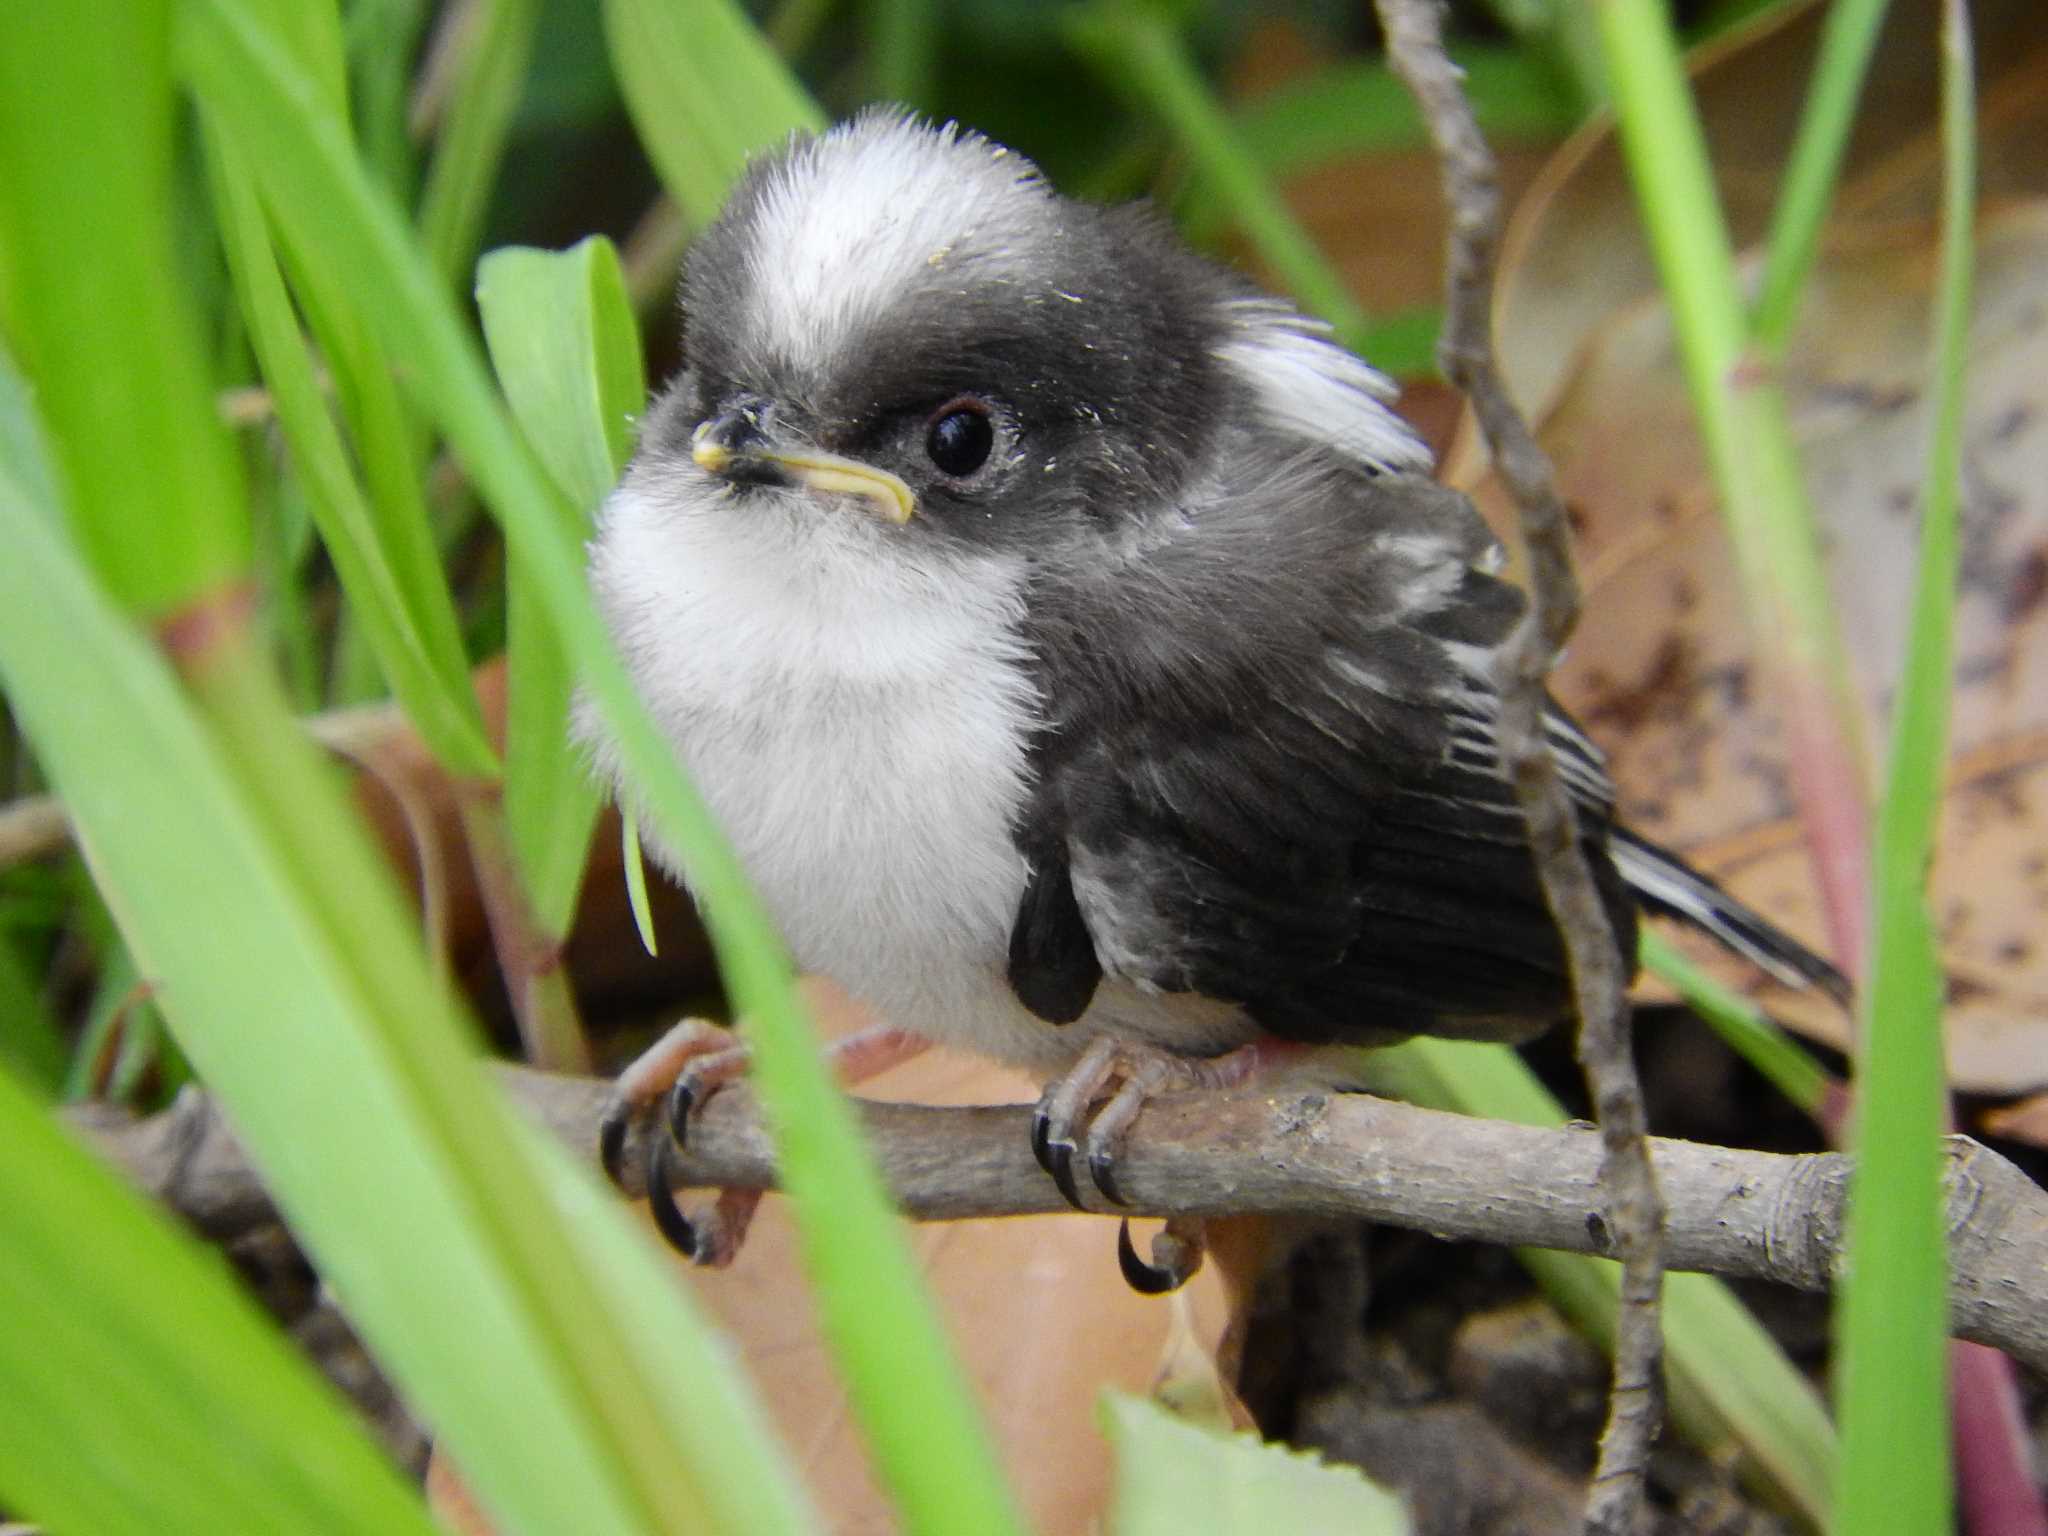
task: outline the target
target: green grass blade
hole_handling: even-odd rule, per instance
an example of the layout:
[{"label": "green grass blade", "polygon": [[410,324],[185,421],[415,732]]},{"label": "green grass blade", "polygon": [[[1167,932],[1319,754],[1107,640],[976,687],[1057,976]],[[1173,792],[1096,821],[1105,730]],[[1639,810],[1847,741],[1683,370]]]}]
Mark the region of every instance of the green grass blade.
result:
[{"label": "green grass blade", "polygon": [[171,1224],[99,1165],[0,1071],[0,1122],[9,1126],[9,1148],[0,1170],[0,1378],[8,1384],[8,1432],[0,1438],[0,1503],[57,1531],[90,1531],[99,1536],[200,1536],[226,1530],[428,1535],[436,1529],[417,1496],[373,1443],[354,1412],[257,1310],[221,1258]]},{"label": "green grass blade", "polygon": [[1768,687],[1785,721],[1787,765],[1818,853],[1815,866],[1837,958],[1852,975],[1861,969],[1865,946],[1867,776],[1860,710],[1841,645],[1819,541],[1781,386],[1752,349],[1730,241],[1710,173],[1704,137],[1666,10],[1659,0],[1609,0],[1596,8],[1620,138],[1671,311],[1687,382],[1733,545],[1755,652],[1765,661]]},{"label": "green grass blade", "polygon": [[0,926],[0,1072],[11,1072],[20,1086],[45,1103],[56,1099],[62,1087],[67,1066],[63,1030],[45,1003],[39,980],[31,971],[12,935]]},{"label": "green grass blade", "polygon": [[[226,1102],[304,1242],[407,1394],[440,1427],[494,1507],[624,1532],[644,1527],[648,1505],[627,1493],[594,1403],[609,1394],[575,1386],[581,1328],[564,1326],[565,1307],[593,1302],[547,1239],[532,1196],[506,1211],[504,1189],[527,1183],[505,1150],[504,1119],[477,1090],[472,1059],[385,881],[346,827],[336,786],[320,773],[281,709],[249,722],[273,738],[235,741],[258,755],[235,764],[199,729],[159,660],[113,619],[9,486],[0,492],[0,521],[13,556],[0,571],[0,677],[75,817],[99,880],[197,1064]],[[278,826],[274,803],[253,805],[252,779],[295,803],[296,832]],[[480,1359],[495,1361],[492,1386],[474,1368]],[[110,717],[123,723],[111,740],[99,724]],[[600,1356],[631,1356],[620,1339]]]},{"label": "green grass blade", "polygon": [[1797,319],[1800,298],[1813,266],[1844,156],[1859,96],[1887,6],[1887,0],[1835,0],[1828,8],[1822,38],[1799,129],[1784,174],[1767,241],[1765,265],[1754,321],[1756,339],[1767,356],[1781,356]]},{"label": "green grass blade", "polygon": [[1829,1074],[1754,1003],[1711,977],[1647,924],[1640,932],[1641,964],[1677,989],[1685,1002],[1711,1026],[1720,1039],[1777,1088],[1788,1100],[1810,1115],[1818,1118],[1826,1107],[1832,1080]]},{"label": "green grass blade", "polygon": [[1101,1403],[1101,1416],[1118,1464],[1108,1529],[1112,1536],[1264,1536],[1271,1531],[1343,1532],[1350,1536],[1406,1536],[1412,1527],[1403,1499],[1374,1485],[1354,1467],[1325,1463],[1315,1455],[1245,1434],[1224,1434],[1188,1423],[1151,1400],[1107,1392]]},{"label": "green grass blade", "polygon": [[[510,248],[487,256],[478,271],[477,298],[493,366],[527,440],[565,497],[589,519],[618,478],[630,453],[633,426],[645,404],[644,364],[617,254],[608,241],[593,237],[562,253]],[[521,565],[508,568],[508,686],[506,819],[539,921],[553,934],[564,933],[572,913],[599,801],[597,785],[570,739],[568,715],[574,680],[567,658]]]},{"label": "green grass blade", "polygon": [[646,952],[651,956],[659,953],[636,812],[621,806],[622,859],[630,909],[636,930]]},{"label": "green grass blade", "polygon": [[[10,10],[0,64],[0,304],[24,373],[36,381],[43,417],[57,426],[52,442],[76,533],[119,600],[136,610],[157,615],[239,576],[249,559],[250,529],[231,454],[213,413],[199,331],[163,274],[175,270],[170,233],[171,105],[166,0],[53,0]],[[154,502],[165,515],[137,526],[127,508]],[[129,406],[137,398],[161,403],[137,418]]]},{"label": "green grass blade", "polygon": [[[1678,1273],[1666,1276],[1663,1306],[1667,1385],[1672,1420],[1688,1439],[1712,1457],[1737,1449],[1774,1494],[1825,1529],[1836,1461],[1834,1432],[1819,1396],[1730,1290],[1712,1276]],[[1375,1088],[1428,1107],[1533,1125],[1563,1125],[1563,1109],[1512,1051],[1495,1045],[1420,1038],[1362,1056],[1361,1069]],[[1619,1268],[1611,1261],[1538,1249],[1517,1249],[1517,1256],[1558,1309],[1603,1346],[1610,1340],[1619,1286]]]},{"label": "green grass blade", "polygon": [[419,398],[430,403],[454,450],[500,519],[619,744],[623,760],[655,824],[689,862],[731,992],[748,1019],[756,1083],[775,1136],[829,1341],[839,1355],[882,1476],[908,1530],[1010,1532],[1021,1526],[972,1398],[936,1323],[926,1291],[849,1107],[820,1058],[816,1038],[790,987],[787,958],[730,852],[635,695],[583,588],[578,518],[546,479],[500,406],[445,294],[336,131],[305,110],[306,85],[244,0],[188,0],[180,39],[186,72],[204,101],[243,128],[269,201],[296,225],[323,230],[338,266],[378,302],[364,307],[385,327],[387,344],[405,346]]},{"label": "green grass blade", "polygon": [[[1411,94],[1383,62],[1372,60],[1332,65],[1260,95],[1232,114],[1243,144],[1267,175],[1285,175],[1343,157],[1422,147],[1429,141]],[[1498,47],[1456,49],[1452,60],[1465,71],[1465,85],[1481,128],[1493,142],[1550,142],[1564,137],[1582,121],[1582,111],[1568,87],[1544,61],[1523,50]]]},{"label": "green grass blade", "polygon": [[1146,113],[1164,126],[1282,284],[1306,309],[1330,323],[1345,346],[1361,347],[1370,320],[1293,214],[1199,74],[1186,43],[1170,18],[1148,0],[1097,0],[1068,14],[1066,32],[1074,48]]},{"label": "green grass blade", "polygon": [[389,684],[428,747],[452,773],[495,776],[497,765],[461,654],[454,612],[444,583],[404,585],[386,553],[391,544],[355,474],[321,391],[270,243],[270,235],[243,152],[211,122],[206,136],[212,160],[220,229],[245,321],[317,525],[359,622]]},{"label": "green grass blade", "polygon": [[1918,572],[1904,669],[1896,701],[1888,780],[1876,827],[1873,958],[1858,1065],[1859,1105],[1848,1222],[1849,1264],[1838,1315],[1840,1398],[1845,1450],[1841,1491],[1842,1529],[1873,1533],[1948,1530],[1954,1495],[1947,1435],[1947,1264],[1941,1179],[1946,1090],[1941,1023],[1945,984],[1925,892],[1943,794],[1953,667],[1954,604],[1960,565],[1958,526],[1976,191],[1974,67],[1965,5],[1948,0],[1942,35],[1943,216],[1932,364],[1932,427],[1924,489]]},{"label": "green grass blade", "polygon": [[[468,689],[467,658],[422,489],[430,433],[402,397],[394,377],[394,359],[403,359],[404,348],[381,346],[366,318],[354,307],[345,278],[336,272],[319,230],[293,232],[278,227],[276,243],[307,325],[328,367],[368,493],[367,501],[384,561],[399,584],[414,632],[431,654],[447,687]],[[343,37],[332,0],[304,4],[271,7],[279,41],[309,76],[308,109],[348,136]],[[349,609],[337,640],[337,691],[345,702],[370,695],[366,653]],[[496,773],[493,759],[480,768],[460,762],[447,764],[456,773]]]},{"label": "green grass blade", "polygon": [[935,0],[868,0],[872,95],[875,99],[919,108],[929,100],[936,61],[938,30]]},{"label": "green grass blade", "polygon": [[540,12],[539,0],[484,0],[471,12],[458,79],[429,166],[421,198],[419,224],[430,260],[452,287],[465,281],[470,275],[482,237],[490,200],[529,63]]},{"label": "green grass blade", "polygon": [[702,228],[719,213],[728,188],[751,154],[781,142],[793,131],[822,129],[824,115],[732,0],[604,0],[605,26],[614,66],[630,114],[660,178],[692,227]]},{"label": "green grass blade", "polygon": [[367,161],[394,197],[410,202],[416,170],[414,149],[407,119],[413,60],[428,15],[428,0],[350,0],[345,23],[347,58],[355,98],[357,131]]},{"label": "green grass blade", "polygon": [[[666,1330],[630,1339],[602,1285],[553,1219],[503,1097],[479,1086],[472,1036],[429,967],[385,865],[364,843],[333,773],[313,753],[240,634],[233,597],[193,607],[176,649],[209,720],[203,726],[159,653],[117,615],[46,507],[29,505],[11,461],[0,474],[0,670],[11,708],[58,789],[139,964],[338,1296],[409,1398],[441,1433],[489,1504],[511,1527],[628,1532],[687,1528],[703,1505],[692,1422],[676,1417]],[[204,381],[157,372],[139,381],[87,349],[107,337],[87,331],[66,367],[106,367],[131,390],[114,403],[137,441],[155,441],[152,415],[196,423],[202,445],[224,446]],[[150,490],[98,514],[170,539],[185,508],[160,463]],[[32,267],[13,295],[28,312],[52,298],[39,287],[67,276]],[[56,413],[51,438],[96,440],[102,424]],[[320,120],[314,77],[296,68],[298,123]],[[61,201],[45,212],[60,224],[90,207]],[[175,321],[183,291],[165,282],[161,301]],[[191,391],[185,400],[143,393],[145,385]],[[70,228],[72,241],[103,239],[106,230]],[[98,170],[89,157],[70,169],[89,182]]]}]

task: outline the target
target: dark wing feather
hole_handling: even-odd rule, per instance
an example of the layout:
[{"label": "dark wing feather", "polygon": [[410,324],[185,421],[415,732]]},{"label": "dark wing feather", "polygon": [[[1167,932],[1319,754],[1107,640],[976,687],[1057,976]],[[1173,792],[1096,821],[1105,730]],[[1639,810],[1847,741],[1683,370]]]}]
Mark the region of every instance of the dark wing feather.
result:
[{"label": "dark wing feather", "polygon": [[1012,931],[1008,964],[1008,980],[1019,999],[1035,1016],[1055,1024],[1071,1023],[1087,1011],[1103,972],[1071,886],[1066,850],[1055,842],[1045,841],[1035,850],[1031,875]]},{"label": "dark wing feather", "polygon": [[[1038,743],[1028,842],[1063,850],[1064,860],[1039,855],[1011,953],[1018,994],[1033,1008],[1048,966],[1017,967],[1016,955],[1047,951],[1048,910],[1081,920],[1103,973],[1162,990],[1196,992],[1242,1004],[1261,1025],[1291,1038],[1369,1042],[1418,1032],[1514,1039],[1544,1028],[1567,1009],[1565,963],[1493,740],[1497,709],[1487,661],[1520,612],[1518,594],[1483,568],[1493,546],[1467,501],[1417,476],[1370,475],[1335,464],[1261,466],[1253,459],[1115,564],[1055,573],[1032,598],[1033,640],[1054,710]],[[1559,714],[1549,731],[1625,953],[1633,954],[1633,906],[1605,851],[1611,793],[1593,747]]]}]

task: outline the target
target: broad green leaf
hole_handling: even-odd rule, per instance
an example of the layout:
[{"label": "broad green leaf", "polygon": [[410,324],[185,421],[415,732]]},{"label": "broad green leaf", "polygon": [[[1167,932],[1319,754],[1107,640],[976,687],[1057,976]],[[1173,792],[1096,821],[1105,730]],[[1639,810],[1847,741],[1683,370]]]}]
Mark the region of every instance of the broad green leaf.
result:
[{"label": "broad green leaf", "polygon": [[[608,241],[594,237],[561,254],[516,248],[494,252],[479,267],[477,298],[493,365],[526,438],[566,499],[583,510],[586,526],[630,455],[633,426],[645,404],[644,365],[617,255]],[[519,560],[508,566],[508,681],[506,819],[539,921],[553,935],[564,933],[572,913],[599,801],[598,786],[571,740],[568,718],[574,680],[565,651],[549,624]]]},{"label": "broad green leaf", "polygon": [[640,139],[663,182],[693,227],[702,227],[715,217],[748,156],[784,141],[793,130],[816,131],[824,125],[824,115],[732,0],[604,0],[605,25],[615,70]]},{"label": "broad green leaf", "polygon": [[1405,1536],[1412,1528],[1403,1500],[1368,1481],[1361,1472],[1246,1434],[1222,1434],[1187,1423],[1154,1402],[1111,1392],[1102,1401],[1102,1418],[1117,1461],[1109,1529],[1113,1536],[1265,1536],[1272,1532],[1342,1532],[1349,1536]]},{"label": "broad green leaf", "polygon": [[646,809],[666,840],[690,863],[730,991],[747,1018],[756,1082],[775,1138],[827,1335],[842,1363],[858,1415],[907,1530],[1001,1532],[1022,1529],[976,1408],[932,1313],[930,1301],[855,1120],[820,1057],[816,1037],[790,986],[788,960],[735,861],[632,689],[582,585],[578,518],[549,483],[499,404],[445,292],[334,126],[307,109],[310,86],[269,36],[253,0],[186,0],[179,39],[183,68],[199,95],[243,136],[273,211],[297,228],[322,230],[337,267],[364,295],[388,345],[405,348],[416,390],[525,559],[536,589],[612,732]]},{"label": "broad green leaf", "polygon": [[221,1257],[178,1229],[101,1167],[0,1071],[0,1123],[8,1126],[8,1153],[0,1164],[0,1374],[8,1394],[8,1429],[0,1438],[0,1504],[51,1528],[107,1536],[208,1536],[221,1531],[287,1530],[336,1536],[427,1536],[436,1529],[416,1494],[371,1442],[358,1415],[259,1312]]},{"label": "broad green leaf", "polygon": [[[0,301],[22,371],[34,381],[76,534],[124,606],[158,616],[242,574],[251,534],[232,458],[207,392],[204,348],[190,312],[173,301],[170,213],[171,107],[167,0],[53,0],[9,8],[0,60]],[[156,504],[160,516],[137,524],[128,509]]]},{"label": "broad green leaf", "polygon": [[[1663,1323],[1666,1345],[1666,1379],[1672,1419],[1689,1440],[1711,1456],[1738,1449],[1779,1497],[1825,1528],[1836,1458],[1835,1435],[1819,1396],[1726,1285],[1711,1276],[1674,1272],[1665,1277]],[[1497,1045],[1419,1038],[1361,1056],[1361,1071],[1375,1088],[1428,1107],[1523,1124],[1557,1126],[1566,1121],[1562,1109],[1513,1051]],[[1517,1249],[1518,1258],[1561,1312],[1604,1347],[1611,1335],[1619,1288],[1619,1266],[1607,1260],[1540,1249]]]},{"label": "broad green leaf", "polygon": [[321,536],[387,681],[430,750],[451,772],[488,777],[497,765],[460,652],[452,606],[438,578],[417,604],[388,557],[393,542],[363,491],[319,385],[271,246],[269,231],[242,150],[209,121],[207,134],[221,232],[245,322]]}]

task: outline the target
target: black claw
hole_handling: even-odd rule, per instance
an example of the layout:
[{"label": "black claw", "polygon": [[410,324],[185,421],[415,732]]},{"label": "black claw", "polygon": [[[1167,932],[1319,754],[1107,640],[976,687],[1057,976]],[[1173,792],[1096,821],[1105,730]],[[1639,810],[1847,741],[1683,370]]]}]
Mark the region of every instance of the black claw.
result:
[{"label": "black claw", "polygon": [[1155,1265],[1139,1257],[1132,1242],[1129,1219],[1120,1220],[1118,1243],[1118,1259],[1123,1276],[1132,1290],[1142,1295],[1159,1295],[1178,1289],[1189,1277],[1173,1270]]},{"label": "black claw", "polygon": [[1114,1205],[1128,1207],[1131,1202],[1122,1194],[1115,1175],[1115,1157],[1106,1147],[1092,1150],[1089,1157],[1089,1167],[1092,1180],[1105,1199]]},{"label": "black claw", "polygon": [[683,1214],[675,1198],[671,1181],[672,1143],[669,1138],[657,1134],[651,1137],[647,1159],[647,1195],[651,1217],[658,1230],[674,1249],[686,1258],[695,1259],[700,1246],[699,1237],[695,1227]]},{"label": "black claw", "polygon": [[672,1085],[667,1102],[667,1116],[671,1136],[678,1147],[687,1146],[689,1119],[697,1099],[697,1093],[694,1081],[686,1070]]},{"label": "black claw", "polygon": [[630,1119],[630,1110],[623,1104],[607,1112],[599,1125],[599,1148],[601,1165],[614,1186],[623,1186],[623,1159],[626,1135]]},{"label": "black claw", "polygon": [[1031,1147],[1036,1161],[1047,1174],[1056,1177],[1050,1153],[1050,1117],[1042,1107],[1034,1113],[1031,1126]]},{"label": "black claw", "polygon": [[1047,1145],[1048,1171],[1064,1198],[1076,1211],[1087,1211],[1087,1207],[1082,1201],[1074,1175],[1072,1163],[1075,1147],[1070,1140],[1049,1141]]}]

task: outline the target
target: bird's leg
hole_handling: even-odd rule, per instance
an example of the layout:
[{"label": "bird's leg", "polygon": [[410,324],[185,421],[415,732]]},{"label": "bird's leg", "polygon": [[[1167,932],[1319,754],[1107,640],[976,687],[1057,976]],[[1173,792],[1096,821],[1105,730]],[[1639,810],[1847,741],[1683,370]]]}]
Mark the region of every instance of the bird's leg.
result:
[{"label": "bird's leg", "polygon": [[[615,1182],[627,1124],[665,1092],[667,1134],[649,1134],[646,1157],[646,1185],[650,1213],[658,1229],[676,1250],[704,1265],[720,1268],[734,1258],[763,1191],[737,1188],[723,1189],[710,1212],[696,1217],[685,1216],[673,1196],[676,1154],[687,1139],[689,1118],[717,1089],[744,1075],[750,1060],[749,1049],[730,1032],[692,1019],[675,1027],[622,1073],[601,1123],[600,1151]],[[797,982],[815,1016],[834,1014],[859,1026],[826,1047],[827,1059],[841,1085],[852,1086],[924,1051],[927,1040],[886,1024],[824,978],[804,977]]]}]

